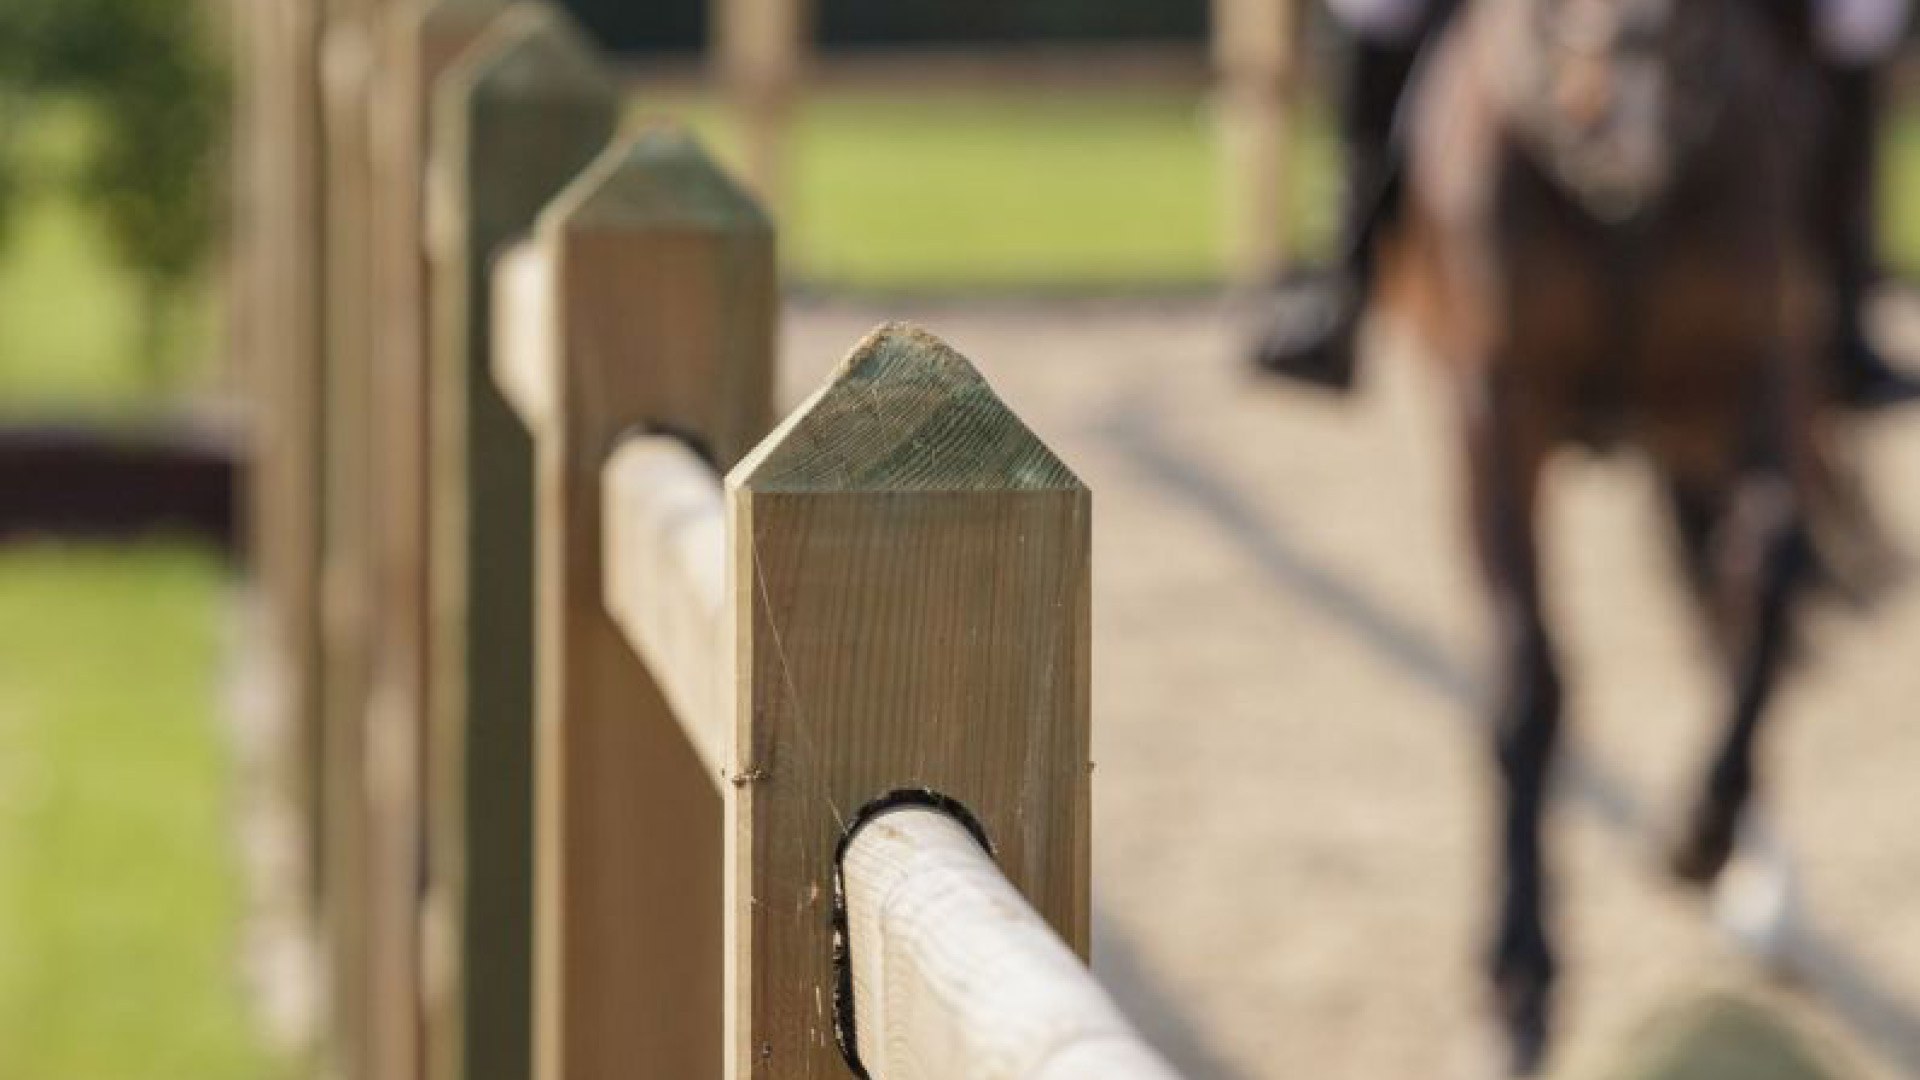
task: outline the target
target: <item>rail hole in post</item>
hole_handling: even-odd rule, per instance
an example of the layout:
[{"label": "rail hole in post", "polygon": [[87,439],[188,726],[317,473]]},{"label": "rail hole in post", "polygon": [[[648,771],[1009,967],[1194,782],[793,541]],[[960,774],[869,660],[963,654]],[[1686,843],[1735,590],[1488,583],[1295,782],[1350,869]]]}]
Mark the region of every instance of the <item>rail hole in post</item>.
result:
[{"label": "rail hole in post", "polygon": [[650,438],[666,438],[677,442],[714,471],[717,477],[724,477],[726,470],[713,450],[710,441],[688,426],[661,422],[648,419],[628,425],[609,444],[608,453],[635,440]]},{"label": "rail hole in post", "polygon": [[832,904],[834,989],[833,995],[835,1039],[844,1059],[858,1080],[872,1080],[859,1055],[855,1011],[849,918],[843,864],[851,846],[863,827],[892,811],[907,808],[932,809],[960,823],[991,858],[996,852],[980,820],[960,801],[934,790],[922,788],[902,788],[890,792],[864,805],[852,816],[836,847]]}]

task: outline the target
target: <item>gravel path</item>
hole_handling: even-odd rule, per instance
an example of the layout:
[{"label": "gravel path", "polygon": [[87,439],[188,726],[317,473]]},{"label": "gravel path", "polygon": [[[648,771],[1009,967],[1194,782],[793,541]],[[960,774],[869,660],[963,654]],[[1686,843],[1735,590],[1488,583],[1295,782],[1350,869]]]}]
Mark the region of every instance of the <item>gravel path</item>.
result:
[{"label": "gravel path", "polygon": [[[1377,362],[1362,395],[1347,403],[1247,384],[1224,310],[1199,302],[983,308],[798,306],[788,314],[784,359],[795,398],[882,317],[918,321],[962,350],[1095,491],[1096,967],[1141,1026],[1195,1080],[1477,1078],[1486,1060],[1474,960],[1490,869],[1483,843],[1492,789],[1473,704],[1480,692],[1484,629],[1454,507],[1454,440],[1425,373],[1406,363]],[[1556,1077],[1600,1077],[1677,1001],[1728,990],[1755,998],[1822,1043],[1853,1077],[1920,1076],[1920,799],[1920,603],[1920,579],[1892,592],[1870,617],[1821,610],[1809,628],[1814,658],[1783,697],[1769,755],[1769,830],[1796,871],[1804,908],[1790,930],[1798,988],[1771,981],[1712,927],[1707,903],[1671,888],[1655,870],[1657,839],[1690,791],[1719,697],[1703,647],[1676,587],[1650,483],[1630,461],[1570,458],[1558,464],[1547,510],[1548,580],[1570,677],[1572,746],[1553,834],[1566,991]],[[1876,423],[1859,438],[1867,481],[1898,547],[1920,558],[1920,414]]]}]

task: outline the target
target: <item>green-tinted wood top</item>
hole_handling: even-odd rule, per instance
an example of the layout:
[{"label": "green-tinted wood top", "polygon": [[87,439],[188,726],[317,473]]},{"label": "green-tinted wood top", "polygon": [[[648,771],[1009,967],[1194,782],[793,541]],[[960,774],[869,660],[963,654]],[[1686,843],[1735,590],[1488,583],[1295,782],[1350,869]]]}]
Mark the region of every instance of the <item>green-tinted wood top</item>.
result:
[{"label": "green-tinted wood top", "polygon": [[[500,97],[520,104],[545,99],[598,98],[615,96],[616,88],[600,60],[600,55],[579,27],[562,11],[547,3],[514,3],[488,31],[485,43],[474,51],[479,60],[466,77],[472,80],[472,96],[477,102]],[[513,48],[499,47],[504,42],[514,42]]]},{"label": "green-tinted wood top", "polygon": [[732,474],[729,485],[760,492],[899,491],[1034,491],[1082,489],[1079,479],[1004,405],[967,359],[928,332],[901,323],[879,327],[853,350],[824,387],[773,432]]},{"label": "green-tinted wood top", "polygon": [[759,205],[715,164],[694,137],[675,126],[656,126],[640,132],[619,150],[604,155],[544,212],[543,219],[611,227],[690,226],[737,232],[770,231],[772,225]]}]

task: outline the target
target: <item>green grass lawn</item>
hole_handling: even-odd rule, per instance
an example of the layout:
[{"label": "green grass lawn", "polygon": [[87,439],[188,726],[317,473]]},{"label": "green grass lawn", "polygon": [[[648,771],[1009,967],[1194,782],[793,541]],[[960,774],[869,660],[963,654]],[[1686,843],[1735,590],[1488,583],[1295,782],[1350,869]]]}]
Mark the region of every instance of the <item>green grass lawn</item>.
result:
[{"label": "green grass lawn", "polygon": [[[808,285],[879,293],[1187,288],[1219,281],[1223,241],[1220,176],[1208,109],[1197,95],[1147,92],[1093,96],[1083,93],[1020,97],[979,93],[922,97],[830,95],[809,102],[796,126],[792,205],[781,230],[786,260],[795,278]],[[1323,124],[1303,123],[1295,137],[1294,240],[1307,250],[1325,247],[1327,231],[1331,151]],[[694,129],[724,162],[738,165],[738,141],[723,111],[706,101],[640,96],[633,115],[675,119]]]},{"label": "green grass lawn", "polygon": [[1883,134],[1881,163],[1879,172],[1880,232],[1888,269],[1909,277],[1920,277],[1920,198],[1915,197],[1920,191],[1920,104],[1910,104],[1895,113]]},{"label": "green grass lawn", "polygon": [[222,661],[217,621],[224,572],[211,554],[183,545],[158,542],[128,547],[0,546],[0,1080],[235,1080],[276,1075],[250,1026],[235,965],[239,912],[228,744],[220,733],[215,680]]},{"label": "green grass lawn", "polygon": [[[265,1053],[240,990],[237,952],[240,934],[232,773],[215,683],[223,659],[216,629],[227,585],[214,555],[183,544],[157,542],[123,546],[0,545],[0,1080],[259,1080],[283,1074]],[[80,207],[47,182],[30,193],[0,255],[0,416],[45,413],[122,415],[153,408],[164,384],[134,359],[139,324],[133,280],[115,266],[104,236]],[[79,117],[56,109],[28,132],[37,173],[55,177],[87,135]],[[179,367],[210,351],[212,320],[196,312]]]},{"label": "green grass lawn", "polygon": [[[1123,95],[970,93],[923,97],[831,94],[807,103],[796,126],[792,203],[781,229],[786,261],[794,279],[812,286],[881,293],[1183,288],[1220,281],[1223,186],[1208,107],[1198,94],[1144,92]],[[1337,197],[1336,153],[1323,109],[1306,108],[1291,139],[1290,227],[1293,250],[1310,256],[1328,249]],[[1920,188],[1920,111],[1909,107],[1893,115],[1885,139],[1883,238],[1890,269],[1920,274],[1920,200],[1904,196]],[[738,166],[738,140],[725,114],[708,100],[640,96],[633,115],[675,119],[695,129],[722,160]]]}]

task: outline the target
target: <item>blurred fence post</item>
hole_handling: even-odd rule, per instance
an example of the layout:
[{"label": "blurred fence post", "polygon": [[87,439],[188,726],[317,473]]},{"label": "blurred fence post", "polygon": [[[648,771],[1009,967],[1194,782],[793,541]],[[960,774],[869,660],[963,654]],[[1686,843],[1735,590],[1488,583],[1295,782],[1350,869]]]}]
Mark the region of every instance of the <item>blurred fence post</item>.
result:
[{"label": "blurred fence post", "polygon": [[524,1080],[531,1063],[532,742],[532,446],[489,377],[488,263],[506,241],[527,231],[541,207],[602,150],[615,124],[618,98],[612,81],[565,15],[547,4],[519,3],[508,8],[440,81],[433,101],[428,217],[433,284],[430,500],[429,705],[430,920],[450,944],[454,1007],[445,1025],[460,1077]]},{"label": "blurred fence post", "polygon": [[1262,286],[1280,270],[1286,254],[1289,121],[1286,96],[1293,65],[1294,0],[1212,0],[1213,58],[1217,73],[1215,106],[1221,151],[1222,189],[1229,278],[1240,286]]},{"label": "blurred fence post", "polygon": [[321,42],[322,140],[325,173],[324,394],[328,418],[322,483],[321,648],[324,723],[323,776],[323,896],[329,990],[328,1067],[336,1076],[384,1080],[390,1035],[371,999],[378,989],[369,959],[377,949],[369,911],[371,819],[367,802],[367,714],[373,609],[370,415],[371,407],[371,154],[369,130],[373,0],[327,0]]},{"label": "blurred fence post", "polygon": [[430,984],[421,909],[426,721],[427,484],[428,420],[427,262],[424,229],[428,97],[435,79],[479,34],[503,5],[485,0],[390,1],[377,17],[367,117],[371,154],[369,408],[370,502],[373,516],[372,577],[377,605],[371,621],[365,788],[369,814],[368,960],[370,1025],[376,1028],[381,1074],[409,1078],[434,1070],[447,1055],[440,985]]},{"label": "blurred fence post", "polygon": [[905,789],[936,792],[970,810],[992,843],[1000,870],[1084,961],[1088,946],[1090,500],[1086,488],[997,398],[966,359],[923,331],[890,325],[864,340],[825,386],[727,478],[730,584],[737,654],[728,894],[730,1021],[727,1076],[736,1080],[840,1076],[832,934],[837,847],[861,810]]},{"label": "blurred fence post", "polygon": [[721,174],[688,137],[655,130],[612,149],[542,214],[535,247],[513,258],[538,260],[497,278],[498,288],[543,288],[546,299],[495,311],[530,312],[536,325],[503,327],[495,342],[525,346],[528,355],[495,355],[504,383],[531,389],[518,397],[537,442],[537,837],[536,1077],[540,1080],[713,1077],[720,1073],[723,1029],[722,807],[718,777],[707,775],[658,685],[603,605],[602,471],[620,435],[644,427],[677,433],[725,464],[738,460],[769,425],[776,293],[771,227],[757,206]]},{"label": "blurred fence post", "polygon": [[320,688],[316,679],[322,411],[320,396],[320,200],[323,184],[318,153],[317,19],[310,0],[262,0],[244,6],[248,41],[242,72],[245,134],[240,140],[240,212],[236,230],[237,348],[248,371],[256,413],[249,432],[254,465],[250,472],[251,553],[270,608],[268,659],[279,702],[290,712],[300,760],[290,780],[302,812],[316,818]]},{"label": "blurred fence post", "polygon": [[812,31],[813,0],[719,0],[709,6],[715,23],[714,38],[720,83],[744,133],[745,181],[777,218],[785,223],[791,211],[791,130]]},{"label": "blurred fence post", "polygon": [[[276,864],[270,904],[287,914],[294,930],[310,935],[319,881],[322,703],[318,674],[322,440],[321,357],[322,248],[320,231],[323,182],[319,144],[318,4],[313,0],[251,0],[236,4],[238,108],[234,152],[236,214],[233,228],[232,345],[250,401],[247,550],[259,588],[261,634],[255,650],[268,724],[274,726],[269,769],[280,842],[289,849]],[[286,1034],[307,1038],[312,1001],[292,997]]]}]

